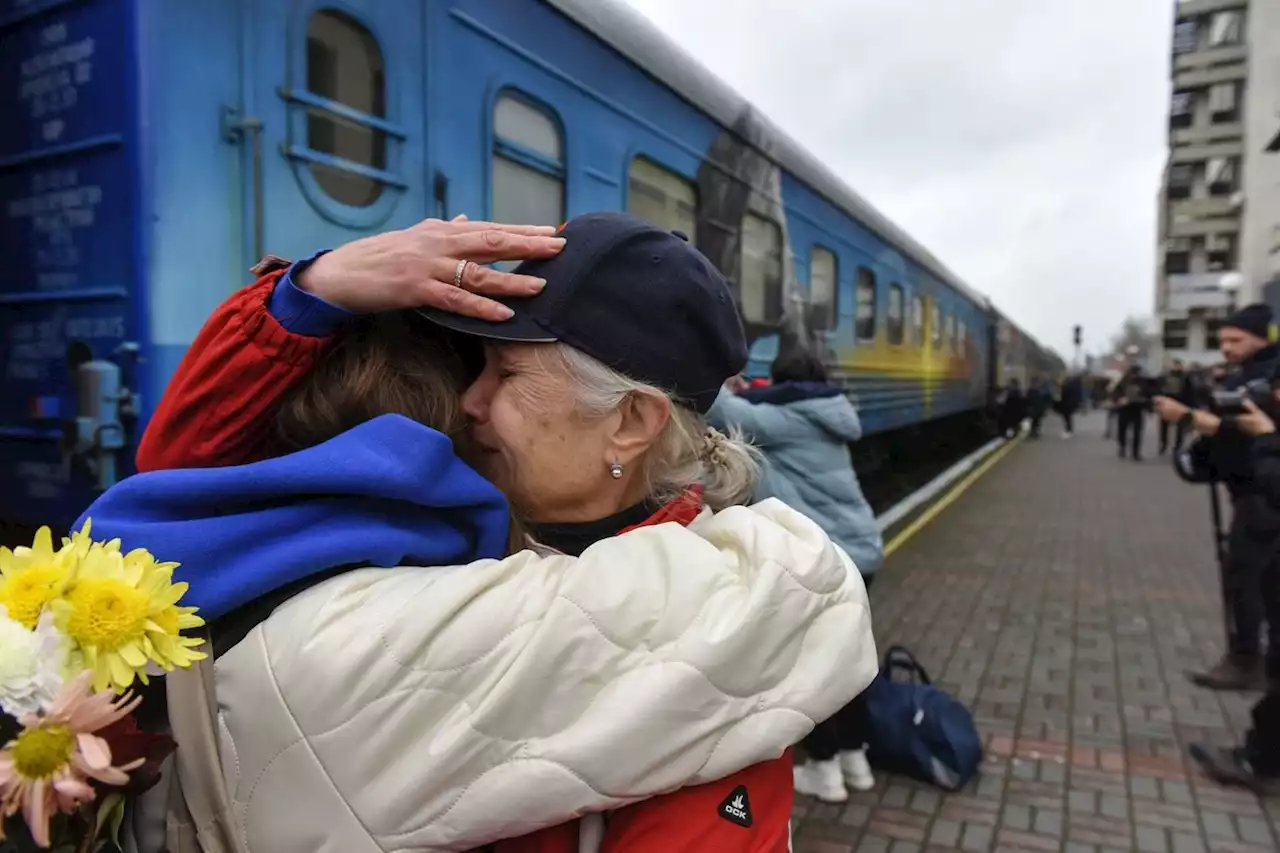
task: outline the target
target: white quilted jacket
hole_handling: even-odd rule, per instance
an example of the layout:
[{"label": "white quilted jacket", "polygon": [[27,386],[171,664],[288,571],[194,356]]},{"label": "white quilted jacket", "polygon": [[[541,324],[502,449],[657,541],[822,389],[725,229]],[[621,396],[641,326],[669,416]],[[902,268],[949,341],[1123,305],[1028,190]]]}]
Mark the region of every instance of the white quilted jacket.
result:
[{"label": "white quilted jacket", "polygon": [[222,725],[222,759],[244,845],[254,853],[466,850],[675,789],[715,780],[780,754],[869,684],[877,667],[865,590],[855,567],[815,524],[775,500],[702,516],[687,529],[673,523],[644,528],[598,543],[578,558],[529,552],[460,567],[359,570],[328,581],[290,600],[217,662],[216,686]]}]

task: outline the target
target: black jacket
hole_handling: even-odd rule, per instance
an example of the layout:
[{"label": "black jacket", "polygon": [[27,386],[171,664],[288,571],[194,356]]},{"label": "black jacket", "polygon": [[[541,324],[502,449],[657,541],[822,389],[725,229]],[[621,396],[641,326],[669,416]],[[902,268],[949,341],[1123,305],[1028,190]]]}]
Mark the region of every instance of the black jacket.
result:
[{"label": "black jacket", "polygon": [[1169,371],[1160,378],[1159,387],[1160,395],[1170,398],[1189,406],[1194,405],[1195,399],[1194,387],[1190,376],[1186,371],[1179,372]]},{"label": "black jacket", "polygon": [[1121,378],[1112,391],[1111,400],[1119,409],[1134,410],[1142,411],[1150,407],[1152,398],[1151,379],[1139,373],[1131,375],[1127,374]]},{"label": "black jacket", "polygon": [[[1209,452],[1212,466],[1218,478],[1227,485],[1233,496],[1257,492],[1254,473],[1253,439],[1235,429],[1229,421],[1224,421],[1218,433],[1209,440]],[[1240,369],[1233,375],[1226,378],[1222,384],[1225,390],[1235,390],[1254,380],[1271,378],[1275,371],[1280,351],[1276,345],[1270,345],[1260,350],[1242,364]]]},{"label": "black jacket", "polygon": [[1255,490],[1264,497],[1272,508],[1280,513],[1280,434],[1273,433],[1255,438],[1251,447]]},{"label": "black jacket", "polygon": [[1082,402],[1084,393],[1081,379],[1077,377],[1072,377],[1063,381],[1061,388],[1058,409],[1065,413],[1073,413],[1078,410]]},{"label": "black jacket", "polygon": [[1025,398],[1028,414],[1034,418],[1041,418],[1046,414],[1053,404],[1053,396],[1047,385],[1041,384],[1033,384],[1029,389]]}]

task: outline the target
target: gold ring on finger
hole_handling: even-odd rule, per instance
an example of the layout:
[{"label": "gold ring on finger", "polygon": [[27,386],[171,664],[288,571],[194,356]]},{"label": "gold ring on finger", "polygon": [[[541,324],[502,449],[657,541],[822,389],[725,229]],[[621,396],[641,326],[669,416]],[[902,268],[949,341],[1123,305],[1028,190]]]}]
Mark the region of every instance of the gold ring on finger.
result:
[{"label": "gold ring on finger", "polygon": [[454,287],[463,288],[463,280],[467,267],[471,262],[467,260],[460,260],[456,267],[453,281]]}]

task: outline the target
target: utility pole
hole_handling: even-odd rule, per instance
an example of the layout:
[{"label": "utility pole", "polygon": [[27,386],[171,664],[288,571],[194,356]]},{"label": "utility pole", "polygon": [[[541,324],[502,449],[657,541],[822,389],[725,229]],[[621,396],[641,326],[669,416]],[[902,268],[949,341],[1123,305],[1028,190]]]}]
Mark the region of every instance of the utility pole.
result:
[{"label": "utility pole", "polygon": [[1082,334],[1082,326],[1077,324],[1073,328],[1073,337],[1074,351],[1072,367],[1072,373],[1078,372],[1081,358]]}]

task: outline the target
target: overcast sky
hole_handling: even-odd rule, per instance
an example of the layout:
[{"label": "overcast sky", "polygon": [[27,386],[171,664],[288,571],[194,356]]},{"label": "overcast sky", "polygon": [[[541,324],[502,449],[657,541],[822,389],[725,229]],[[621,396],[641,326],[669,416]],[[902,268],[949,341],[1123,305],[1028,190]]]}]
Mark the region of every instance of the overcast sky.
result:
[{"label": "overcast sky", "polygon": [[1152,313],[1155,269],[1156,200],[1165,154],[1172,0],[627,0],[824,161],[863,195],[1037,338],[1069,358],[1072,324],[1084,325],[1086,350],[1103,347],[1127,315]]}]

